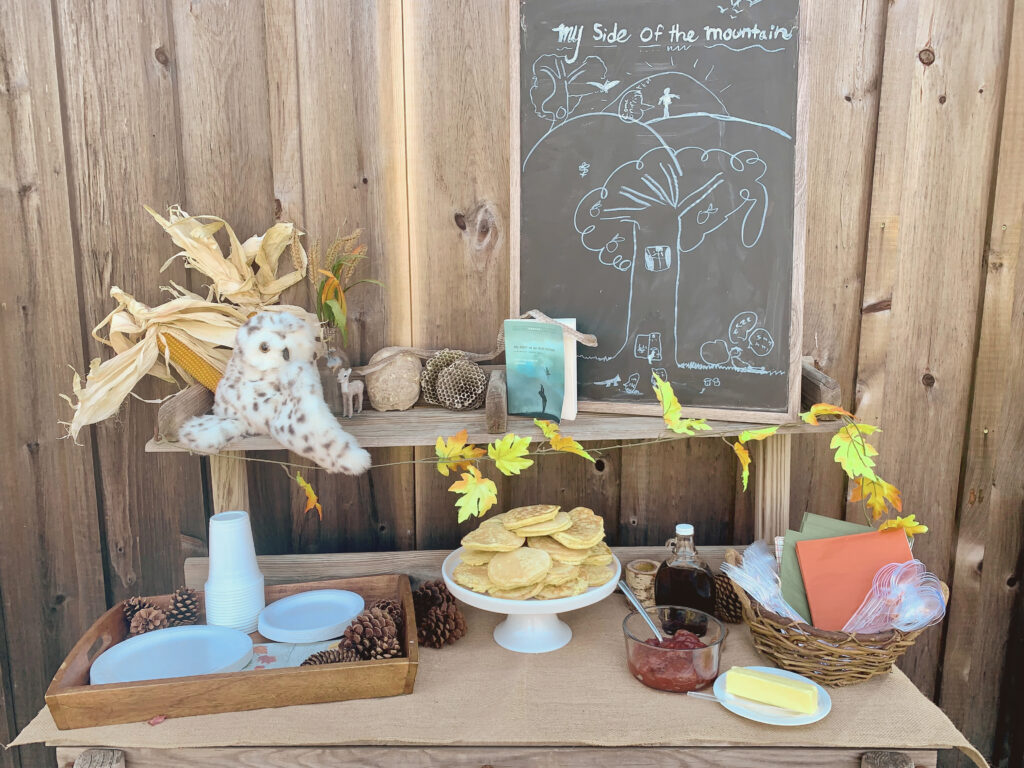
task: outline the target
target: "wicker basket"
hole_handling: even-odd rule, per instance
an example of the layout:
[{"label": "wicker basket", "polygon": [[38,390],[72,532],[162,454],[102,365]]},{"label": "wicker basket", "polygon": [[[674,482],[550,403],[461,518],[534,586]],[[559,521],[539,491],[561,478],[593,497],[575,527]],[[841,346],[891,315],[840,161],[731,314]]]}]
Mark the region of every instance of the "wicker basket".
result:
[{"label": "wicker basket", "polygon": [[[750,630],[753,643],[758,652],[779,667],[805,676],[823,685],[834,686],[850,685],[890,671],[893,665],[914,643],[923,630],[906,633],[894,630],[876,634],[855,634],[821,630],[804,623],[784,618],[766,609],[751,599],[743,589],[732,582],[742,606],[743,617]],[[726,558],[728,562],[739,563],[740,555],[731,549]],[[948,586],[942,583],[943,596],[948,602]]]}]

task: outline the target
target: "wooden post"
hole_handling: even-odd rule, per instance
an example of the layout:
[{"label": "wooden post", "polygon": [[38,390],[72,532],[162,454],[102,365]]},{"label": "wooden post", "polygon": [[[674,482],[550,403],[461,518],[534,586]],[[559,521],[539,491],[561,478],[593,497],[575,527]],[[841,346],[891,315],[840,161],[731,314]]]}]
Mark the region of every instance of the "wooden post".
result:
[{"label": "wooden post", "polygon": [[784,535],[789,526],[792,436],[787,434],[774,436],[753,444],[755,532],[755,539],[765,539],[771,546],[775,536]]},{"label": "wooden post", "polygon": [[219,455],[210,456],[211,485],[214,513],[232,510],[240,510],[249,511],[249,500],[247,470],[244,451],[226,451]]}]

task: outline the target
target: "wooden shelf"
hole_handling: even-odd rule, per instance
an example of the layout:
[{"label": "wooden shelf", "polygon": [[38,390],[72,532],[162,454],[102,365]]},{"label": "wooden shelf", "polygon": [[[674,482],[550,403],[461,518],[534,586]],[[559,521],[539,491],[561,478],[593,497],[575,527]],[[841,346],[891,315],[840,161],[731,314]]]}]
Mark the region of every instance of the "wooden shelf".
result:
[{"label": "wooden shelf", "polygon": [[[452,412],[436,407],[418,406],[406,411],[380,412],[368,411],[340,421],[345,429],[353,435],[363,447],[433,446],[438,436],[448,437],[465,428],[469,434],[469,441],[478,444],[490,442],[504,433],[488,433],[485,411]],[[613,440],[628,441],[673,436],[665,427],[661,417],[580,413],[576,421],[563,423],[564,432],[579,441]],[[225,450],[236,451],[258,451],[281,450],[282,446],[270,437],[262,436],[240,439],[229,444]],[[709,421],[710,431],[698,432],[699,437],[733,436],[747,429],[763,428],[765,424]],[[539,442],[545,438],[530,418],[509,416],[506,430]],[[801,424],[780,426],[779,434],[809,433],[835,431],[836,425],[824,423],[818,426]],[[183,452],[187,450],[176,443],[154,438],[147,443],[146,452]]]}]

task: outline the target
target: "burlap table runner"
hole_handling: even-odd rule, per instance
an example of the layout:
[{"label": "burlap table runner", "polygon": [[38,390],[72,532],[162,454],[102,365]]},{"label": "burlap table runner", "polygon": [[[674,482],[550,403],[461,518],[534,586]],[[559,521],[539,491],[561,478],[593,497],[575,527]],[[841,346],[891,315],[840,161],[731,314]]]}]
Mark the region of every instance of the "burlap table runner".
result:
[{"label": "burlap table runner", "polygon": [[[714,703],[650,689],[636,681],[627,670],[621,623],[629,609],[624,597],[616,593],[597,605],[561,616],[573,628],[573,641],[560,651],[538,655],[515,654],[495,645],[491,633],[502,617],[465,607],[470,633],[456,645],[440,650],[422,649],[414,693],[408,696],[170,719],[154,727],[144,723],[59,731],[45,707],[13,743],[44,742],[51,745],[168,748],[235,746],[345,745],[522,746],[790,746],[827,748],[960,749],[982,767],[985,762],[942,712],[899,671],[852,687],[831,689],[833,712],[820,723],[796,728],[766,726],[740,718]],[[745,625],[734,625],[726,642],[722,667],[764,663],[753,650]]]}]

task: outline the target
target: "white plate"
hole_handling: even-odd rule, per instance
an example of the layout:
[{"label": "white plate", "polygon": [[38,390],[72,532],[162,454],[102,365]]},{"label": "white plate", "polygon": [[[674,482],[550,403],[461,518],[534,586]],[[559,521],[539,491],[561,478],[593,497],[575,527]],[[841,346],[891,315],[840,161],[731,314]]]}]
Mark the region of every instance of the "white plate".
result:
[{"label": "white plate", "polygon": [[442,564],[442,576],[449,590],[455,597],[469,605],[488,611],[507,615],[507,619],[494,629],[494,638],[499,645],[509,650],[525,653],[541,653],[553,651],[564,646],[571,640],[572,632],[568,625],[558,619],[557,614],[586,607],[602,600],[615,590],[621,575],[621,565],[616,557],[608,567],[614,574],[609,581],[597,587],[591,587],[581,594],[570,597],[546,600],[531,599],[523,600],[502,599],[475,592],[459,585],[452,579],[452,573],[461,560],[462,547],[451,553]]},{"label": "white plate", "polygon": [[341,636],[351,620],[363,610],[365,605],[363,598],[355,593],[347,590],[323,589],[298,593],[281,599],[266,607],[259,615],[258,631],[269,640],[288,643],[308,643],[324,641]]},{"label": "white plate", "polygon": [[773,667],[757,666],[750,666],[745,668],[810,683],[818,689],[818,710],[810,714],[781,712],[775,707],[770,707],[730,694],[726,692],[726,673],[720,674],[714,684],[713,690],[723,706],[730,711],[747,719],[766,724],[784,726],[795,726],[811,724],[824,718],[831,711],[831,698],[823,687],[808,678],[792,672]]},{"label": "white plate", "polygon": [[230,628],[202,625],[190,625],[156,630],[132,637],[110,648],[95,659],[90,670],[90,684],[96,685],[240,671],[252,657],[252,642],[248,635]]}]

